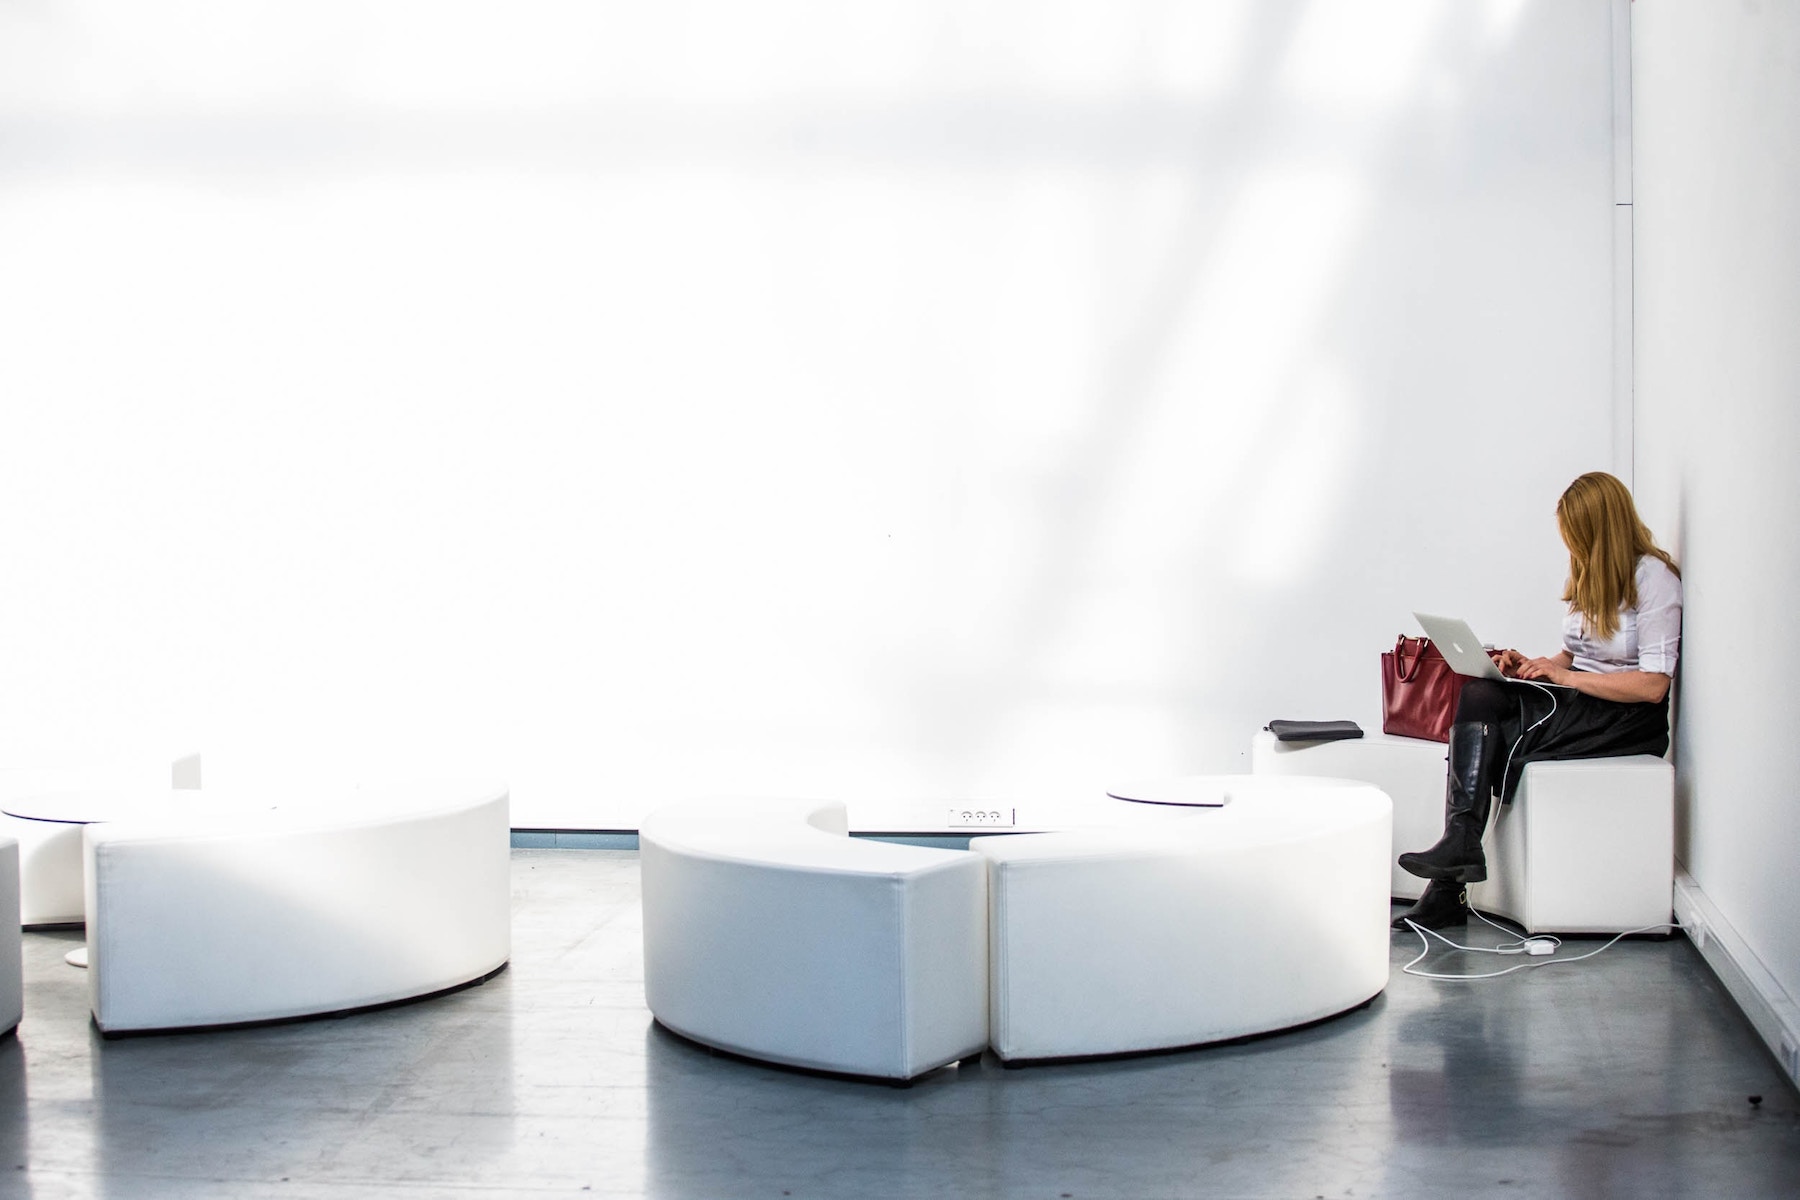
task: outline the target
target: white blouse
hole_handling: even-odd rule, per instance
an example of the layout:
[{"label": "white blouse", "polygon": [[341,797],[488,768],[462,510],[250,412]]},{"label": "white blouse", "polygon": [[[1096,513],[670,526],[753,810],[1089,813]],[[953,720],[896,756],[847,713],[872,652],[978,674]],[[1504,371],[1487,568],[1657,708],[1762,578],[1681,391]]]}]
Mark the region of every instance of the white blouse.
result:
[{"label": "white blouse", "polygon": [[1638,600],[1636,608],[1621,608],[1619,628],[1612,638],[1604,640],[1589,635],[1580,612],[1569,612],[1564,619],[1564,646],[1572,653],[1574,669],[1606,673],[1638,670],[1673,676],[1679,651],[1683,597],[1681,580],[1660,559],[1647,555],[1640,557],[1635,572]]}]

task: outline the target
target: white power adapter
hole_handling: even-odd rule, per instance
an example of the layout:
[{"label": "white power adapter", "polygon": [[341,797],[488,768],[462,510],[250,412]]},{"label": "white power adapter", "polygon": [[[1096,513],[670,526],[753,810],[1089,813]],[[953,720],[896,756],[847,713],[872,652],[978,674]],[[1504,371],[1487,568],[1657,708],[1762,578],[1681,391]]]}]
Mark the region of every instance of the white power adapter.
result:
[{"label": "white power adapter", "polygon": [[1526,940],[1524,944],[1527,953],[1532,956],[1544,956],[1552,954],[1556,948],[1556,942],[1548,938],[1534,937]]}]

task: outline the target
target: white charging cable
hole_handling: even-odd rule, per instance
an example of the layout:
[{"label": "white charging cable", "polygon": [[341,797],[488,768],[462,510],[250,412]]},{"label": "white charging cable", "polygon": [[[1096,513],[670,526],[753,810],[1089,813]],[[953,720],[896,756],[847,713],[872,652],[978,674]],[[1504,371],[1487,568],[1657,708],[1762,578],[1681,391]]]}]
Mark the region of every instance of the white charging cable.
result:
[{"label": "white charging cable", "polygon": [[1423,947],[1421,953],[1403,967],[1403,973],[1422,978],[1451,981],[1470,981],[1496,978],[1523,970],[1576,963],[1600,954],[1626,936],[1680,928],[1678,923],[1657,924],[1621,932],[1596,949],[1570,958],[1521,963],[1498,971],[1475,974],[1446,974],[1421,971],[1413,969],[1431,952],[1430,938],[1436,938],[1452,948],[1466,952],[1541,957],[1553,954],[1562,944],[1560,939],[1550,935],[1519,935],[1471,909],[1472,915],[1501,932],[1512,936],[1514,940],[1496,947],[1483,947],[1462,945],[1409,919],[1405,923],[1420,935]]},{"label": "white charging cable", "polygon": [[[1551,708],[1543,717],[1522,730],[1509,749],[1499,782],[1499,789],[1504,796],[1511,765],[1518,746],[1528,734],[1545,723],[1553,716],[1559,707],[1554,688],[1535,681],[1509,677],[1509,682],[1520,683],[1535,687],[1546,695],[1551,703]],[[1519,696],[1520,720],[1522,726],[1525,718],[1524,700]]]}]

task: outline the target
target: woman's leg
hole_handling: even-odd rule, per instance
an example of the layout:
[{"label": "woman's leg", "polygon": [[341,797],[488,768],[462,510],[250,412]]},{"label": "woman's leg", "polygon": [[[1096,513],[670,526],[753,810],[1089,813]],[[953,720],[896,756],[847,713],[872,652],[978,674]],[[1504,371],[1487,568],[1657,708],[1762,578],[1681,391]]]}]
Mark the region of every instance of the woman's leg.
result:
[{"label": "woman's leg", "polygon": [[1505,779],[1496,779],[1503,799],[1509,797],[1526,765],[1535,762],[1640,754],[1661,757],[1667,751],[1669,736],[1667,700],[1660,704],[1613,702],[1559,688],[1553,697],[1535,688],[1520,688],[1526,715]]},{"label": "woman's leg", "polygon": [[1449,740],[1445,832],[1436,845],[1425,851],[1401,854],[1400,867],[1421,878],[1459,884],[1477,882],[1487,878],[1481,842],[1491,808],[1506,727],[1517,720],[1519,703],[1509,684],[1475,678],[1463,686]]},{"label": "woman's leg", "polygon": [[1426,889],[1417,902],[1391,922],[1397,930],[1415,924],[1428,930],[1467,923],[1468,915],[1466,884],[1486,879],[1485,857],[1481,843],[1492,804],[1493,761],[1498,755],[1496,746],[1502,736],[1500,722],[1459,721],[1450,731],[1444,832],[1437,843],[1427,850],[1400,854],[1398,861],[1401,868],[1428,881]]},{"label": "woman's leg", "polygon": [[1423,894],[1411,907],[1393,919],[1393,928],[1404,929],[1411,923],[1430,930],[1465,924],[1468,918],[1466,884],[1486,878],[1481,841],[1489,812],[1499,755],[1499,745],[1518,713],[1517,701],[1506,684],[1476,679],[1468,681],[1462,690],[1450,735],[1446,789],[1445,832],[1437,844],[1424,852],[1401,854],[1399,861],[1402,868],[1429,880]]},{"label": "woman's leg", "polygon": [[1468,679],[1460,693],[1453,724],[1476,723],[1497,724],[1518,717],[1518,699],[1515,691],[1516,685],[1489,679]]},{"label": "woman's leg", "polygon": [[1400,855],[1400,867],[1427,880],[1425,895],[1393,921],[1393,928],[1405,928],[1409,921],[1421,928],[1443,928],[1469,922],[1469,893],[1464,885],[1487,879],[1487,857],[1481,853],[1481,840],[1512,749],[1525,729],[1542,725],[1556,710],[1541,690],[1526,684],[1502,684],[1493,680],[1468,680],[1456,705],[1456,722],[1451,729],[1449,768],[1444,786],[1444,835],[1434,847],[1413,855]]}]

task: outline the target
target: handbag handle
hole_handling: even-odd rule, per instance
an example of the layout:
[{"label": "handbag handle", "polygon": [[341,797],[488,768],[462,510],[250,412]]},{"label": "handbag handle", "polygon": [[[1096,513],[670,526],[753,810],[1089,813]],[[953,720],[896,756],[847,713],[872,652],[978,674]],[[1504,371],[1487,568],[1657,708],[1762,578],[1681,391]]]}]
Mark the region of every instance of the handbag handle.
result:
[{"label": "handbag handle", "polygon": [[[1398,677],[1403,682],[1412,683],[1423,664],[1425,650],[1430,647],[1429,638],[1411,639],[1402,634],[1396,641],[1395,656]],[[1408,642],[1415,642],[1419,648],[1413,653],[1409,670],[1406,650]]]}]

